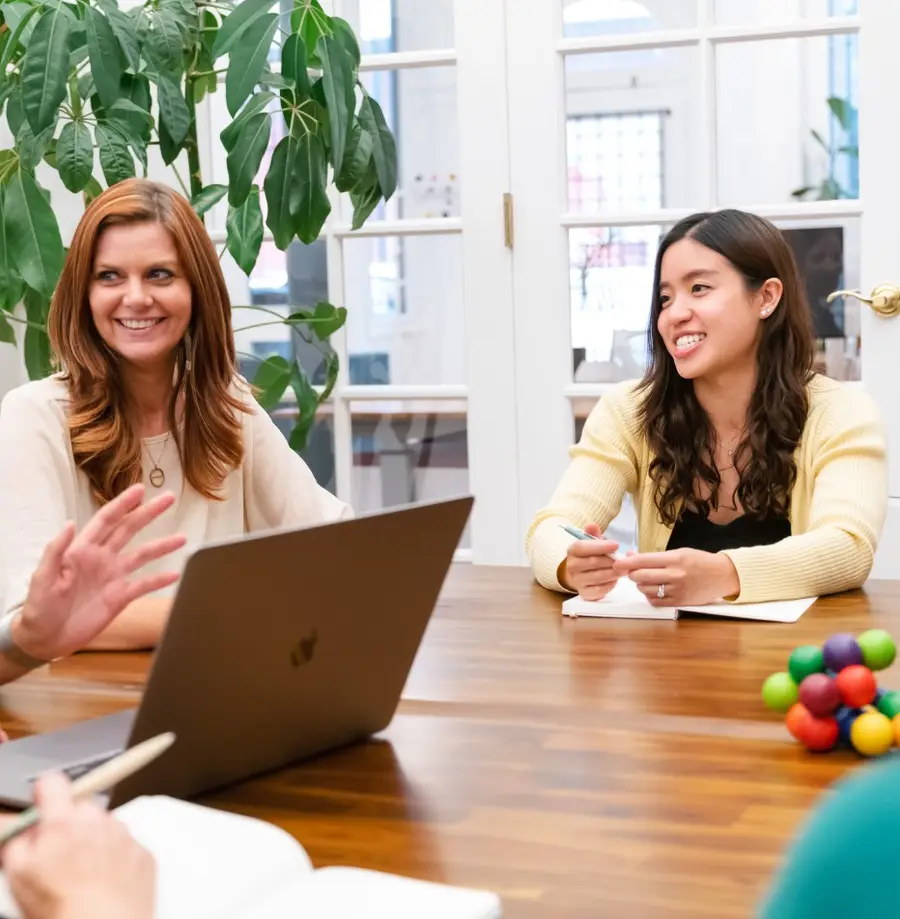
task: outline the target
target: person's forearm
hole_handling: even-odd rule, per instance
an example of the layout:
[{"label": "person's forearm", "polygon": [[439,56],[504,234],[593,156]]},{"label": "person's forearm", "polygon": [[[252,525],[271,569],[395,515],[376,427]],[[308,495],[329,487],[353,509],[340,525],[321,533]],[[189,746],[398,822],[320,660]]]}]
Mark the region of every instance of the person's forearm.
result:
[{"label": "person's forearm", "polygon": [[171,597],[160,597],[148,596],[134,602],[124,609],[85,649],[91,651],[124,651],[143,650],[155,648],[161,636],[167,621],[172,601]]}]

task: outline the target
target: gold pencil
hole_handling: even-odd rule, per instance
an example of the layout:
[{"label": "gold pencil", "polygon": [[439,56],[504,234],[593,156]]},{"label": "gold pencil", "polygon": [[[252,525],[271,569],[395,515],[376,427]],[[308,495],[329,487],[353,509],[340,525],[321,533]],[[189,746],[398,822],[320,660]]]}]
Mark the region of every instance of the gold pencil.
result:
[{"label": "gold pencil", "polygon": [[[174,732],[166,732],[132,747],[72,782],[72,795],[77,799],[106,791],[154,760],[170,747],[175,740]],[[4,831],[0,832],[0,847],[38,822],[41,815],[39,808],[31,807]]]}]

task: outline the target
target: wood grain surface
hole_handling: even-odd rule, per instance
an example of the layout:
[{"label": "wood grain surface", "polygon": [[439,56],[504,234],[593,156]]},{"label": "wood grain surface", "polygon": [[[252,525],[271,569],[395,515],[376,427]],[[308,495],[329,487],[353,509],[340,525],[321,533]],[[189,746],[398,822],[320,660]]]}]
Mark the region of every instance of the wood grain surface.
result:
[{"label": "wood grain surface", "polygon": [[[319,864],[355,865],[454,884],[489,888],[502,895],[506,919],[573,919],[577,917],[749,917],[800,821],[826,787],[862,761],[852,753],[807,754],[792,741],[779,718],[762,707],[759,688],[768,673],[783,668],[794,645],[823,642],[833,632],[885,627],[900,639],[900,582],[872,582],[863,591],[821,600],[795,625],[690,617],[675,622],[562,619],[559,599],[534,585],[526,569],[458,566],[451,571],[392,724],[381,737],[203,797],[208,804],[270,820],[291,832]],[[149,661],[147,654],[84,654],[50,666],[0,690],[0,722],[13,737],[58,727],[138,703]],[[900,689],[900,664],[879,674],[880,686]]]}]

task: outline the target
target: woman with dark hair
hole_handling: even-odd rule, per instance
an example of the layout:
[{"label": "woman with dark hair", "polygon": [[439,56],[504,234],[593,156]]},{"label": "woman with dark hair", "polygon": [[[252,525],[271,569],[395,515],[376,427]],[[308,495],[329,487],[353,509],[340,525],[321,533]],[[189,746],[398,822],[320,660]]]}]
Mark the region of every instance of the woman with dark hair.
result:
[{"label": "woman with dark hair", "polygon": [[[76,228],[49,311],[49,335],[60,372],[48,379],[31,382],[6,394],[0,412],[0,616],[0,624],[20,619],[30,580],[45,548],[69,519],[80,533],[98,509],[135,484],[143,483],[151,495],[165,488],[177,496],[173,507],[142,534],[146,540],[183,532],[187,543],[175,553],[148,566],[150,576],[165,562],[178,574],[188,554],[207,542],[285,526],[315,525],[350,515],[350,509],[321,487],[237,374],[230,302],[216,250],[189,202],[163,184],[133,178],[110,187],[90,204]],[[137,598],[88,644],[107,650],[153,647],[163,630],[171,600],[164,592]]]},{"label": "woman with dark hair", "polygon": [[[886,437],[875,405],[865,393],[813,373],[814,344],[810,313],[793,255],[780,231],[765,219],[733,209],[686,217],[665,235],[657,256],[648,336],[650,360],[643,380],[619,384],[594,407],[567,469],[548,506],[539,512],[528,531],[526,546],[537,580],[545,586],[595,600],[605,596],[621,576],[631,578],[654,606],[698,605],[717,601],[754,602],[816,596],[858,587],[868,578],[887,509]],[[616,557],[617,544],[601,534],[619,512],[625,493],[632,495],[638,519],[638,552]],[[562,526],[579,526],[591,538],[574,540]]]}]

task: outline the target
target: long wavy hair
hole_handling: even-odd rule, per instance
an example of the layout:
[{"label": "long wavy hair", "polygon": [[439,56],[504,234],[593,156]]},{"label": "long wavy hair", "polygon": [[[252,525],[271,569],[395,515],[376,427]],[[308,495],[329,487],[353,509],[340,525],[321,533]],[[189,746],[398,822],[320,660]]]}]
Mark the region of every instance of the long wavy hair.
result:
[{"label": "long wavy hair", "polygon": [[[88,299],[98,240],[108,227],[143,222],[159,223],[171,236],[192,291],[192,309],[188,332],[175,354],[174,384],[168,411],[170,428],[182,462],[185,479],[199,494],[216,500],[226,475],[241,464],[243,453],[241,413],[247,408],[235,393],[236,365],[230,301],[215,249],[203,225],[187,201],[164,185],[144,179],[130,179],[110,187],[90,204],[76,228],[49,311],[48,330],[55,361],[67,384],[70,400],[68,423],[75,464],[86,473],[98,502],[105,503],[142,478],[141,443],[130,421],[120,368],[121,358],[104,342],[93,321]],[[183,415],[180,425],[175,410],[183,394]]]},{"label": "long wavy hair", "polygon": [[[739,482],[735,496],[746,514],[757,519],[788,514],[796,472],[794,454],[808,417],[808,385],[813,375],[814,343],[811,313],[792,251],[780,231],[765,219],[735,209],[694,214],[680,221],[664,237],[656,258],[648,335],[649,365],[639,388],[643,393],[640,416],[652,457],[649,471],[661,520],[673,526],[683,505],[706,517],[717,505],[721,478],[714,461],[715,432],[707,415],[697,400],[692,381],[681,378],[658,330],[662,260],[669,247],[688,236],[722,256],[743,276],[748,292],[758,291],[767,279],[779,278],[784,288],[777,310],[763,322],[757,355],[757,383],[751,399],[744,436],[733,452]],[[708,486],[710,498],[700,498],[701,485]]]}]

